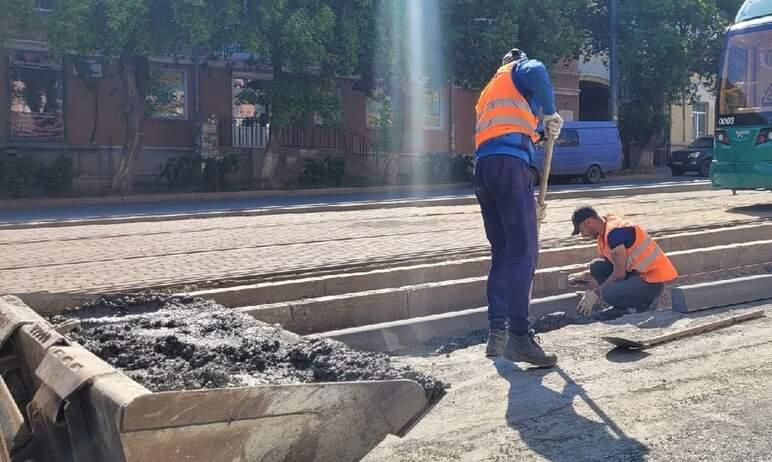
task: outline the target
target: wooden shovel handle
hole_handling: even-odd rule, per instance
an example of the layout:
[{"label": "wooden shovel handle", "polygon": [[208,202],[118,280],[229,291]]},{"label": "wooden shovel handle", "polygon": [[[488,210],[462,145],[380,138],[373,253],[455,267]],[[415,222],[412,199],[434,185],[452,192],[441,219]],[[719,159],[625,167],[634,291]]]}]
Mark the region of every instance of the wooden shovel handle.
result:
[{"label": "wooden shovel handle", "polygon": [[549,134],[548,130],[545,129],[546,142],[544,162],[541,174],[537,203],[542,206],[545,204],[549,177],[551,170],[551,165],[553,156],[555,140]]},{"label": "wooden shovel handle", "polygon": [[765,311],[756,311],[747,314],[739,315],[689,328],[679,331],[650,339],[645,342],[647,347],[657,345],[685,337],[696,335],[730,326],[739,323],[763,317],[765,316]]}]

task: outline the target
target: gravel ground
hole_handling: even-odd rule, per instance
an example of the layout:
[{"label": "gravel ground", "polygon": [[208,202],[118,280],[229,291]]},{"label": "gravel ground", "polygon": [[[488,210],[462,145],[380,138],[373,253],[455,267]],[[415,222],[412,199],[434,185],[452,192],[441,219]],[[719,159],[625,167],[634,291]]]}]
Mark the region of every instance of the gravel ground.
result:
[{"label": "gravel ground", "polygon": [[159,293],[141,293],[104,298],[50,318],[54,325],[76,319],[80,325],[68,335],[89,350],[150,390],[157,391],[277,384],[371,380],[413,379],[423,386],[430,401],[438,401],[445,394],[445,384],[409,366],[397,366],[385,355],[354,351],[339,342],[318,338],[302,338],[279,327],[266,324],[207,300],[172,296]]}]

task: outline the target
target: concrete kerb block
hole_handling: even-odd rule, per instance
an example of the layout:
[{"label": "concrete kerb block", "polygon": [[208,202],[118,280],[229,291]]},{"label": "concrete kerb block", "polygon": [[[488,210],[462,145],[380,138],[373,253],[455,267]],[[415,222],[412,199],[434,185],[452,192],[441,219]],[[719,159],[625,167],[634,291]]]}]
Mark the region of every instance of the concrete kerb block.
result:
[{"label": "concrete kerb block", "polygon": [[471,306],[479,306],[487,303],[486,290],[486,284],[487,278],[482,277],[448,281],[442,283],[426,284],[411,287],[407,289],[408,317],[415,318],[458,310],[467,309]]},{"label": "concrete kerb block", "polygon": [[686,313],[725,306],[734,305],[768,299],[772,299],[772,275],[760,275],[721,281],[677,287],[672,289],[672,310],[679,312]]},{"label": "concrete kerb block", "polygon": [[742,266],[748,266],[772,262],[772,241],[765,241],[761,242],[755,242],[739,244],[737,246],[739,249],[741,262]]},{"label": "concrete kerb block", "polygon": [[237,312],[249,315],[258,320],[270,324],[278,324],[284,327],[290,325],[292,322],[292,307],[288,304],[277,304],[273,305],[249,306],[244,306],[236,309]]},{"label": "concrete kerb block", "polygon": [[326,295],[325,288],[325,282],[323,278],[308,278],[304,279],[269,283],[262,283],[250,285],[198,291],[184,294],[195,297],[201,297],[213,300],[222,305],[228,307],[253,306],[283,302],[302,299],[322,297]]},{"label": "concrete kerb block", "polygon": [[[353,348],[370,351],[385,352],[393,352],[426,344],[436,338],[444,338],[460,337],[488,327],[487,307],[473,309],[379,324],[322,333],[321,336],[340,341]],[[534,317],[558,311],[569,311],[575,307],[578,299],[574,293],[560,296],[533,300],[531,307],[531,316]]]},{"label": "concrete kerb block", "polygon": [[404,319],[408,317],[407,302],[407,294],[405,290],[395,291],[375,291],[349,296],[336,296],[290,303],[292,320],[282,327],[299,334],[306,334],[323,331],[360,326]]}]

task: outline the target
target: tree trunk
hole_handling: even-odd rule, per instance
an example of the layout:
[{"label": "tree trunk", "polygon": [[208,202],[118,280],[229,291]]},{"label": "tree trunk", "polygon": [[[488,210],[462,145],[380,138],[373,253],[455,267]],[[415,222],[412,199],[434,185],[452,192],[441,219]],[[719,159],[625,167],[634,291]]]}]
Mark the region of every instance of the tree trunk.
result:
[{"label": "tree trunk", "polygon": [[264,159],[258,184],[260,189],[270,189],[275,187],[277,183],[275,176],[276,174],[276,167],[279,155],[280,155],[281,139],[281,131],[277,128],[272,128],[269,133],[269,138],[264,157]]},{"label": "tree trunk", "polygon": [[120,165],[113,178],[112,188],[115,193],[125,194],[131,192],[133,172],[140,156],[143,142],[143,132],[147,91],[147,80],[149,72],[148,58],[131,54],[125,54],[120,57],[119,72],[124,93],[125,138]]},{"label": "tree trunk", "polygon": [[656,149],[664,137],[664,130],[660,129],[657,129],[642,147],[640,152],[640,156],[638,162],[638,168],[641,172],[648,173],[653,173],[655,169],[654,160]]}]

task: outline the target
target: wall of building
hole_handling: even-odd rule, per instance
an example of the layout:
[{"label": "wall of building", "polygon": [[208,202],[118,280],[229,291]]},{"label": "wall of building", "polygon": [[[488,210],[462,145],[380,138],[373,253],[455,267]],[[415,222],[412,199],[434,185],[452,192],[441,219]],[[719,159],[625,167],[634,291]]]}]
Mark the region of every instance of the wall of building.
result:
[{"label": "wall of building", "polygon": [[[696,138],[693,127],[693,105],[686,103],[671,106],[670,112],[671,120],[670,143],[672,149],[678,149],[686,146]],[[706,135],[713,135],[715,127],[715,97],[708,92],[704,87],[700,86],[698,90],[698,97],[700,102],[706,103],[708,108],[706,120]]]}]

